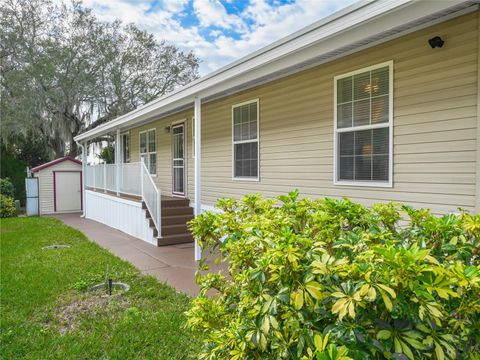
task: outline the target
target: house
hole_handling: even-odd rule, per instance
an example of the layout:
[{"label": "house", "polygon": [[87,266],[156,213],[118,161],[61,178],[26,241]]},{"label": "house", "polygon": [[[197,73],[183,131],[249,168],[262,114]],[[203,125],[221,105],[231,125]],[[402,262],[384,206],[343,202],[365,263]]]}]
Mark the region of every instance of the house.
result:
[{"label": "house", "polygon": [[[302,195],[316,198],[345,196],[365,204],[393,201],[431,209],[438,214],[458,211],[459,207],[471,211],[480,211],[480,106],[479,101],[480,71],[480,19],[478,2],[459,0],[430,1],[394,0],[368,0],[361,1],[110,122],[79,135],[74,139],[82,146],[100,135],[112,134],[116,136],[116,165],[90,167],[85,164],[85,215],[135,235],[157,245],[175,242],[175,236],[190,242],[183,220],[193,217],[188,205],[198,213],[213,206],[219,197],[239,198],[246,194],[259,192],[270,198],[298,188]],[[140,230],[150,225],[154,230]],[[196,259],[201,256],[196,247]]]}]

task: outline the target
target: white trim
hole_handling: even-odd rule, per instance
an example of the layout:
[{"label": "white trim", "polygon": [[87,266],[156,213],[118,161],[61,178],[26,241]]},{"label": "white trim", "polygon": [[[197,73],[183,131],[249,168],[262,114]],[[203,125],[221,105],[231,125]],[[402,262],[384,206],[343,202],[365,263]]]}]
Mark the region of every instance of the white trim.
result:
[{"label": "white trim", "polygon": [[[231,122],[232,130],[231,128],[232,138],[232,180],[237,181],[249,181],[260,182],[260,109],[259,98],[256,98],[233,105],[232,104],[231,111]],[[255,139],[235,141],[234,138],[234,109],[241,106],[252,104],[253,103],[257,103],[257,138]],[[257,177],[243,177],[235,176],[235,145],[238,144],[251,143],[255,142],[257,143]]]},{"label": "white trim", "polygon": [[[334,108],[333,151],[333,185],[350,186],[376,187],[393,188],[393,132],[394,128],[393,119],[394,119],[393,112],[393,101],[394,95],[393,91],[394,71],[394,60],[389,60],[391,61],[384,62],[356,70],[340,75],[334,76]],[[373,71],[373,70],[388,66],[389,70],[389,115],[388,113],[389,121],[386,123],[358,126],[350,126],[352,127],[337,129],[337,84],[338,80],[356,75],[361,73]],[[344,132],[358,131],[368,129],[386,128],[384,127],[389,127],[389,164],[388,181],[351,180],[338,180],[338,134]]]},{"label": "white trim", "polygon": [[[194,163],[194,192],[196,203],[194,210],[195,217],[198,217],[202,213],[201,201],[202,197],[201,192],[202,192],[201,185],[202,181],[201,176],[201,156],[202,158],[201,149],[201,97],[196,96],[194,100],[194,113],[196,126],[195,127],[195,136],[196,140],[195,147],[196,157]],[[194,257],[195,261],[201,261],[202,253],[200,246],[195,238],[194,253]]]},{"label": "white trim", "polygon": [[171,128],[172,127],[179,124],[184,123],[188,120],[188,118],[184,118],[180,120],[176,120],[170,123]]},{"label": "white trim", "polygon": [[[142,155],[147,155],[147,164],[146,164],[149,172],[152,177],[156,177],[158,173],[158,163],[157,148],[158,148],[156,132],[157,130],[156,128],[149,128],[151,129],[144,130],[139,132],[139,157],[140,164],[142,161]],[[148,133],[152,131],[153,131],[155,132],[154,143],[155,141],[155,151],[153,152],[149,152],[149,142]],[[156,155],[156,159],[155,168],[156,172],[151,174],[150,169],[150,157],[151,153]],[[146,148],[147,152],[142,153],[141,150],[141,135],[145,133],[146,135]]]},{"label": "white trim", "polygon": [[[78,141],[108,133],[117,127],[129,127],[151,120],[180,107],[191,106],[194,96],[208,97],[250,82],[257,79],[261,79],[294,66],[317,58],[319,54],[332,54],[329,58],[321,59],[320,63],[329,61],[336,57],[342,57],[365,48],[372,44],[376,44],[402,36],[412,31],[470,12],[478,11],[478,5],[465,0],[422,1],[406,0],[364,0],[352,5],[234,62],[212,73],[136,109],[109,122],[76,136],[74,140]],[[359,45],[336,56],[335,51],[353,44]],[[387,33],[396,28],[400,29],[398,33]],[[371,38],[386,33],[383,38]],[[288,71],[282,75],[287,75],[295,71]],[[401,28],[406,24],[411,24],[410,27]],[[361,44],[368,38],[368,43]]]},{"label": "white trim", "polygon": [[195,159],[195,117],[193,117],[195,116],[191,117],[192,127],[192,147],[192,158]]}]

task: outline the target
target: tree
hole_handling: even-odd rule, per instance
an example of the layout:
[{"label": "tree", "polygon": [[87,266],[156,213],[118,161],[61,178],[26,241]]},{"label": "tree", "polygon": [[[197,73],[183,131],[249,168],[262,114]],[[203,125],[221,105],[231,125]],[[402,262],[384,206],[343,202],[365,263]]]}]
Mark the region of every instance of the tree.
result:
[{"label": "tree", "polygon": [[115,118],[175,89],[198,77],[198,58],[192,53],[184,53],[175,46],[162,41],[156,41],[153,35],[139,29],[133,24],[124,25],[118,21],[110,23],[99,21],[91,11],[78,2],[56,5],[49,0],[6,0],[0,7],[0,107],[2,139],[9,143],[30,131],[45,139],[57,157],[66,153],[75,156],[79,150],[72,138],[83,131]]},{"label": "tree", "polygon": [[113,146],[109,145],[104,147],[103,147],[99,155],[99,158],[106,164],[111,164],[115,162],[115,150]]}]

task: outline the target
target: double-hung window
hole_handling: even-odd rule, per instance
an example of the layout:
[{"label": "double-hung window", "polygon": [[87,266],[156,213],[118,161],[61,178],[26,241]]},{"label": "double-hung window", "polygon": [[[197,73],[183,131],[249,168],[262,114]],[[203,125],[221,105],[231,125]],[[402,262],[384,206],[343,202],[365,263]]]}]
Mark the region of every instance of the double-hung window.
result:
[{"label": "double-hung window", "polygon": [[147,131],[140,132],[140,151],[141,159],[146,165],[149,170],[150,174],[156,175],[156,129],[151,129]]},{"label": "double-hung window", "polygon": [[335,123],[334,127],[335,137],[335,169],[334,179],[336,184],[379,186],[391,186],[392,182],[392,78],[392,62],[388,62],[335,77]]},{"label": "double-hung window", "polygon": [[233,138],[233,176],[235,179],[254,180],[258,180],[259,176],[259,139],[258,132],[259,114],[258,99],[250,102],[240,104],[232,107],[232,118],[233,128],[232,132]]}]

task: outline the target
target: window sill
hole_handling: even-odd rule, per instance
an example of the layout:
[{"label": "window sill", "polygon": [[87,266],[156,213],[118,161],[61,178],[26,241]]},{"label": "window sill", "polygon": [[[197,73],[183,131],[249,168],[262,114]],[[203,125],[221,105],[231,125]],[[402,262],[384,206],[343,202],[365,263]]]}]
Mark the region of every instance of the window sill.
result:
[{"label": "window sill", "polygon": [[234,181],[238,181],[255,182],[259,182],[260,180],[260,178],[258,177],[254,178],[246,177],[233,177],[232,180]]},{"label": "window sill", "polygon": [[335,180],[334,183],[335,186],[341,186],[362,187],[368,187],[387,188],[391,188],[393,187],[393,183],[391,181],[387,182],[373,181],[341,181]]}]

